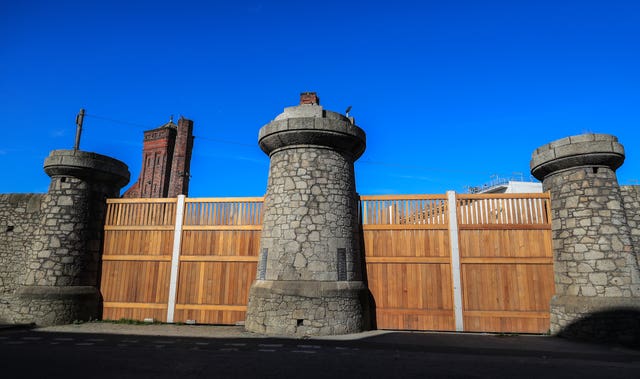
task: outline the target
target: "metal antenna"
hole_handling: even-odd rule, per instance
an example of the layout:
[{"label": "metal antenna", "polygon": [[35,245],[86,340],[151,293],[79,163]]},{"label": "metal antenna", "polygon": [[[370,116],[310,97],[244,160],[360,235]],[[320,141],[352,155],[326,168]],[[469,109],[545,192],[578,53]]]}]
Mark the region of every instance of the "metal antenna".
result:
[{"label": "metal antenna", "polygon": [[80,141],[81,137],[83,122],[84,117],[85,113],[85,109],[81,108],[77,116],[76,117],[76,134],[75,138],[74,151],[80,150],[79,149]]}]

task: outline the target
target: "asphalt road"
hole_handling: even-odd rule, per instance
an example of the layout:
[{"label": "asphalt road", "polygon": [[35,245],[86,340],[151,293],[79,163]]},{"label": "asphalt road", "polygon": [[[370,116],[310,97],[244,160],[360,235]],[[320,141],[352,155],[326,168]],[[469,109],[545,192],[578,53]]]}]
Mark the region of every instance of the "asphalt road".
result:
[{"label": "asphalt road", "polygon": [[21,330],[0,332],[0,363],[6,378],[200,378],[457,378],[640,378],[640,352],[597,347],[571,351],[515,348],[517,340],[484,348],[480,337],[472,346],[440,343],[432,338],[432,343],[424,343],[425,335],[395,334],[352,340],[311,340],[264,338],[205,338],[104,334],[44,332],[35,330]]}]

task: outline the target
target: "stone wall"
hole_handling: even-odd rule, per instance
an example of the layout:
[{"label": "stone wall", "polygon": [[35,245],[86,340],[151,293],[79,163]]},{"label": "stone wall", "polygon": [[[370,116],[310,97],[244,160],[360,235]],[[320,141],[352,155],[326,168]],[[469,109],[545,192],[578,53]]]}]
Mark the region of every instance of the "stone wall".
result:
[{"label": "stone wall", "polygon": [[619,188],[614,170],[602,167],[595,170],[589,167],[580,169],[564,171],[546,178],[544,182],[544,191],[551,191],[552,203],[553,243],[554,250],[557,254],[554,266],[556,279],[556,292],[572,296],[577,295],[581,296],[630,297],[635,286],[631,286],[635,264],[628,227]]},{"label": "stone wall", "polygon": [[8,322],[5,318],[12,295],[21,282],[27,267],[25,263],[35,235],[39,228],[41,212],[41,204],[44,194],[1,194],[0,199],[0,322]]},{"label": "stone wall", "polygon": [[41,222],[37,232],[33,235],[32,253],[26,260],[29,269],[22,284],[29,286],[98,286],[98,280],[105,208],[95,205],[104,203],[106,197],[117,197],[118,193],[105,188],[99,183],[90,183],[84,180],[69,176],[52,177],[48,193],[43,197]]},{"label": "stone wall", "polygon": [[[352,280],[361,280],[355,259],[360,256],[359,245],[354,237],[358,230],[357,209],[357,200],[355,196],[353,164],[339,152],[330,149],[308,148],[301,147],[281,151],[271,157],[271,174],[269,178],[268,191],[265,203],[274,210],[266,214],[263,221],[264,231],[261,237],[261,247],[269,249],[265,280],[318,280],[323,281]],[[340,248],[345,249],[345,258],[351,258],[346,263],[345,278],[339,279],[336,257],[329,252],[337,252]],[[288,215],[298,215],[298,220],[290,223],[286,219]]]},{"label": "stone wall", "polygon": [[631,240],[637,260],[640,260],[640,186],[637,185],[633,186],[620,186],[621,195],[623,200],[626,217],[626,221],[629,227],[630,231]]}]

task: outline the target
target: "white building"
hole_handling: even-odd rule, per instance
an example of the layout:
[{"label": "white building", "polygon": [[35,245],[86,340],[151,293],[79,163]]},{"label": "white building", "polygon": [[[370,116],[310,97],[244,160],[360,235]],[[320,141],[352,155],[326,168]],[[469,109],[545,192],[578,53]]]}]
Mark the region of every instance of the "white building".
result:
[{"label": "white building", "polygon": [[469,193],[480,194],[515,193],[543,193],[542,183],[540,182],[506,179],[495,177],[491,182],[477,187],[469,187]]}]

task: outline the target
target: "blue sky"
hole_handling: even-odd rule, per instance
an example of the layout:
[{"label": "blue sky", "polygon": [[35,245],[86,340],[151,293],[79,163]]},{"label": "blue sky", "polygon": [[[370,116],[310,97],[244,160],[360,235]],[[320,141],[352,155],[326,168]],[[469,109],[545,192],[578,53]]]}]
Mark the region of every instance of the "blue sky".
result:
[{"label": "blue sky", "polygon": [[73,147],[75,116],[81,107],[87,110],[81,149],[113,156],[128,164],[134,182],[140,171],[142,132],[167,122],[171,114],[194,119],[195,144],[192,162],[191,196],[258,196],[265,192],[269,160],[257,146],[257,131],[287,107],[298,103],[300,91],[317,91],[325,108],[342,113],[350,105],[357,124],[367,132],[367,150],[356,164],[357,189],[361,194],[465,192],[465,186],[487,183],[495,173],[505,178],[520,172],[527,179],[531,154],[534,149],[557,138],[589,132],[616,134],[627,150],[627,160],[617,173],[621,184],[638,184],[640,169],[640,1],[233,1],[19,1],[0,3],[0,108],[4,137],[0,142],[0,166],[4,171],[0,192],[46,192],[49,181],[41,165],[50,150]]}]

